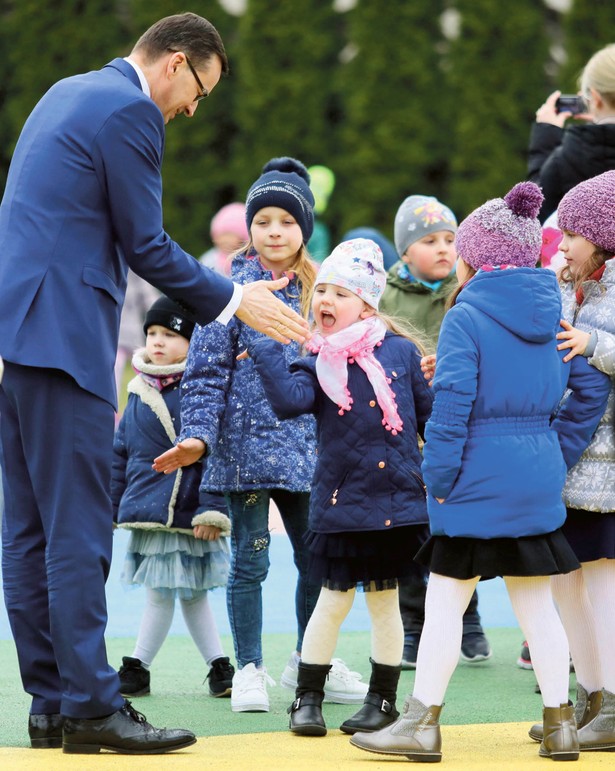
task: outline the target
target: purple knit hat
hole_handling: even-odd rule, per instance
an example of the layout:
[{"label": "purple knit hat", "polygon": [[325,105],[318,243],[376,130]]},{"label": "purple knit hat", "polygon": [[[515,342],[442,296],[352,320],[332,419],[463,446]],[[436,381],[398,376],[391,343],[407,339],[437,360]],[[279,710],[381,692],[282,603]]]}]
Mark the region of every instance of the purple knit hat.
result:
[{"label": "purple knit hat", "polygon": [[540,188],[532,182],[523,182],[514,186],[504,197],[490,200],[470,214],[459,226],[456,236],[456,246],[458,255],[467,263],[477,270],[486,265],[494,266],[507,264],[519,267],[534,267],[539,260],[542,241],[542,232],[540,223],[537,218],[543,198]]},{"label": "purple knit hat", "polygon": [[558,228],[579,235],[608,252],[615,253],[615,171],[608,171],[585,181],[575,186],[562,198],[557,210]]}]

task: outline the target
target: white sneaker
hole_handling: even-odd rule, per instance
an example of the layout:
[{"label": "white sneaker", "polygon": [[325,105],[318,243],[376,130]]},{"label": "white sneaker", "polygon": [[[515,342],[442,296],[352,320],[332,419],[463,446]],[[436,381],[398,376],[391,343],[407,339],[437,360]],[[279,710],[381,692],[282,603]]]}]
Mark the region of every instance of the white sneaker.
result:
[{"label": "white sneaker", "polygon": [[[352,704],[362,704],[368,690],[368,685],[362,682],[360,673],[350,671],[344,662],[340,658],[332,659],[332,667],[327,678],[324,689],[325,696],[324,701],[331,703]],[[283,687],[293,690],[297,688],[298,663],[292,654],[280,678],[280,683]]]},{"label": "white sneaker", "polygon": [[235,712],[269,712],[269,699],[267,691],[267,684],[275,686],[275,681],[269,676],[264,668],[258,670],[253,662],[236,671],[232,680],[231,703],[231,710]]}]

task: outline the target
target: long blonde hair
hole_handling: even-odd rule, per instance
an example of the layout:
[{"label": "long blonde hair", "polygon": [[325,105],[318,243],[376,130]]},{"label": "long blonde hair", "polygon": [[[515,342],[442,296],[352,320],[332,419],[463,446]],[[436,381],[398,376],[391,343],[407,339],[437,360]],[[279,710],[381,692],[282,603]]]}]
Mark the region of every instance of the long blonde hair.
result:
[{"label": "long blonde hair", "polygon": [[[289,269],[295,272],[297,276],[299,291],[298,297],[300,304],[301,314],[304,318],[308,318],[310,311],[312,294],[318,270],[316,265],[310,256],[305,244],[303,243],[295,256],[295,260]],[[240,255],[257,255],[251,236],[248,241],[237,250],[231,254],[231,261]]]}]

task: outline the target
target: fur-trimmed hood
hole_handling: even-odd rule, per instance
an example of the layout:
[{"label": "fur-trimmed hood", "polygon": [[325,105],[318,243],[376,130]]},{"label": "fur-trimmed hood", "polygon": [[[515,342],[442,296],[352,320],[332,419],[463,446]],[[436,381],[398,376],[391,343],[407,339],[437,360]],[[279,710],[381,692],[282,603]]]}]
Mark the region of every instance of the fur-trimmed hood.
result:
[{"label": "fur-trimmed hood", "polygon": [[176,442],[180,421],[180,379],[171,380],[169,385],[160,390],[148,382],[147,377],[164,378],[183,373],[186,361],[170,365],[156,365],[150,361],[144,349],[140,349],[133,355],[133,365],[140,373],[129,382],[127,389],[129,395],[128,404],[115,436],[112,487],[112,497],[118,526],[127,528],[160,529],[192,534],[192,529],[196,524],[212,525],[220,528],[223,536],[230,533],[230,519],[225,515],[222,504],[219,511],[209,505],[206,511],[199,511],[198,488],[202,472],[202,462],[198,462],[168,475],[157,473],[151,469],[154,458],[172,447]]}]

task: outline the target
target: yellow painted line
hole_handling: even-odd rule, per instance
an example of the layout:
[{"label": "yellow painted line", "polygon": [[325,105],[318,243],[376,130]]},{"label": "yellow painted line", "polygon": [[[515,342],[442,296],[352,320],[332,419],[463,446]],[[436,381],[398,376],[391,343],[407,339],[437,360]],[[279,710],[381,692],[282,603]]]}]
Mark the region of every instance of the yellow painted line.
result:
[{"label": "yellow painted line", "polygon": [[[386,757],[360,751],[349,744],[349,737],[333,729],[326,737],[297,737],[288,732],[282,732],[203,737],[192,747],[182,751],[165,755],[136,756],[101,753],[97,755],[66,755],[60,750],[34,750],[23,748],[0,748],[0,768],[12,771],[109,771],[157,771],[164,769],[174,771],[342,771],[350,769],[358,771],[396,771],[405,758]],[[443,760],[445,771],[531,771],[535,769],[550,770],[552,761],[538,757],[538,744],[530,740],[527,733],[530,723],[505,723],[461,726],[443,726]],[[579,766],[566,764],[566,769],[588,770],[614,768],[615,753],[599,753],[581,753]]]}]

